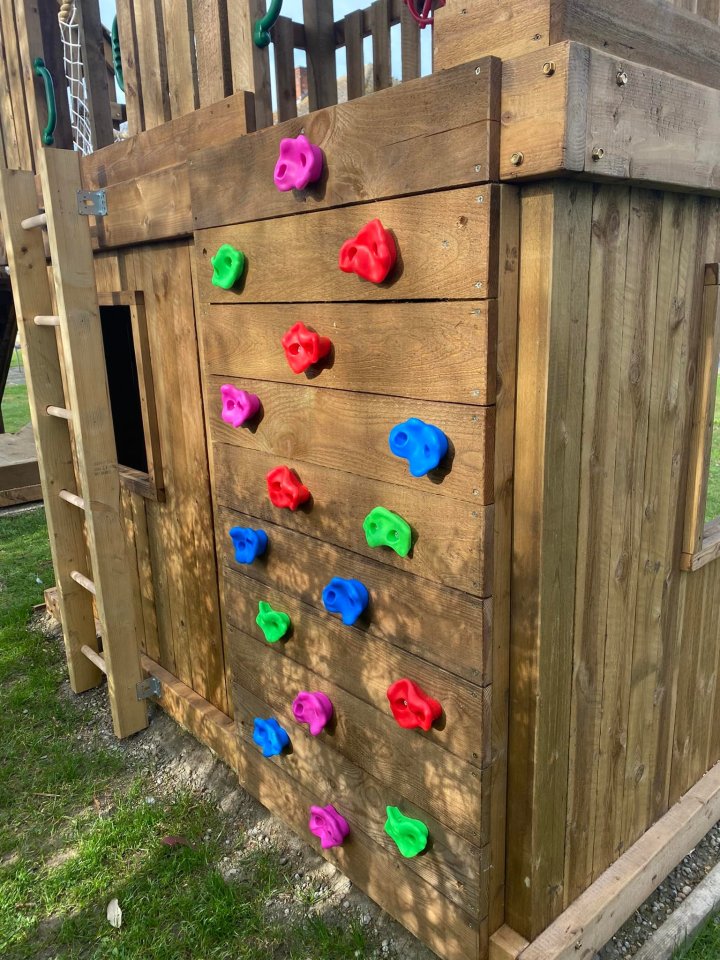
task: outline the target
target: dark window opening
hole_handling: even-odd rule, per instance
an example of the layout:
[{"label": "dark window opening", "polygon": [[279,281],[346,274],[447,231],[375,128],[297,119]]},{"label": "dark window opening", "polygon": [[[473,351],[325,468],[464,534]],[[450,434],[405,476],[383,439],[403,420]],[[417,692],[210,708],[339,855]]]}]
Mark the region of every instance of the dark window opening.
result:
[{"label": "dark window opening", "polygon": [[141,397],[130,307],[124,305],[100,306],[100,313],[111,408],[119,464],[145,473],[149,472],[142,412]]}]

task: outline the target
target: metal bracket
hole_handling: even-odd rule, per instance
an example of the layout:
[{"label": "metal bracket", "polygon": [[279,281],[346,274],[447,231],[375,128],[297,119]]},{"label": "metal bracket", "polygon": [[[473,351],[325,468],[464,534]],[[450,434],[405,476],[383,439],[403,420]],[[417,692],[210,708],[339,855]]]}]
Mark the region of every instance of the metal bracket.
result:
[{"label": "metal bracket", "polygon": [[104,216],[108,213],[106,191],[103,189],[91,191],[81,190],[77,191],[77,207],[79,215],[90,216]]},{"label": "metal bracket", "polygon": [[152,675],[143,680],[136,685],[137,698],[139,701],[155,697],[160,697],[162,693],[162,684],[160,680]]}]

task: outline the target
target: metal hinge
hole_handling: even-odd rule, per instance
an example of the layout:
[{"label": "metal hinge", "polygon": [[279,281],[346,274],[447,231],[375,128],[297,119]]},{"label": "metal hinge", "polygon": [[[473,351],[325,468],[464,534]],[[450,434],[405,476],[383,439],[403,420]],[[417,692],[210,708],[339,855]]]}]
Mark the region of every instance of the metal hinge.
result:
[{"label": "metal hinge", "polygon": [[162,693],[162,684],[160,680],[152,675],[143,680],[136,685],[137,699],[142,700],[154,697],[160,697]]},{"label": "metal hinge", "polygon": [[77,207],[79,215],[90,216],[104,216],[108,213],[106,191],[103,189],[93,191],[81,190],[77,191]]}]

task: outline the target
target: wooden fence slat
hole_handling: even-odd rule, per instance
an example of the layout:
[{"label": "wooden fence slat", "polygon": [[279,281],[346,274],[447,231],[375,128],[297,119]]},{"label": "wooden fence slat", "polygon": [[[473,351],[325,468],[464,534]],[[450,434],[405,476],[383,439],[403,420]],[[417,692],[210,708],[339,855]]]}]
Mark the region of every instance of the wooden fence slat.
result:
[{"label": "wooden fence slat", "polygon": [[371,8],[372,26],[373,70],[373,92],[389,87],[392,83],[391,70],[390,21],[389,0],[375,0]]},{"label": "wooden fence slat", "polygon": [[222,100],[232,92],[232,72],[231,68],[227,0],[192,0],[193,17],[195,37],[199,102],[201,107]]},{"label": "wooden fence slat", "polygon": [[0,0],[0,21],[2,25],[5,49],[5,60],[10,98],[9,106],[9,115],[12,119],[17,147],[17,167],[26,170],[33,170],[33,155],[23,78],[21,68],[21,59],[17,33],[13,0]]},{"label": "wooden fence slat", "polygon": [[294,27],[292,19],[287,17],[279,17],[273,29],[274,58],[278,120],[282,121],[297,117],[297,100],[295,83],[294,54],[293,40],[294,36]]},{"label": "wooden fence slat", "polygon": [[720,23],[720,0],[697,0],[697,14],[701,17],[715,24]]},{"label": "wooden fence slat", "polygon": [[199,106],[194,27],[192,0],[162,0],[163,24],[167,61],[170,112],[173,119],[190,113]]},{"label": "wooden fence slat", "polygon": [[132,137],[145,129],[142,99],[141,77],[138,67],[138,48],[133,0],[116,0],[117,5],[116,10],[125,93],[128,132]]},{"label": "wooden fence slat", "polygon": [[401,15],[401,40],[402,78],[403,82],[420,77],[421,71],[420,30],[418,26],[407,7],[403,4]]},{"label": "wooden fence slat", "polygon": [[365,85],[363,35],[363,11],[357,10],[344,17],[344,30],[346,53],[347,75],[347,99],[350,100],[364,96],[365,91]]},{"label": "wooden fence slat", "polygon": [[332,0],[303,0],[303,5],[307,59],[309,107],[310,111],[337,103],[337,78],[335,52],[333,8]]},{"label": "wooden fence slat", "polygon": [[255,95],[255,116],[254,125],[258,130],[273,125],[270,77],[269,53],[267,48],[261,49],[254,44],[252,37],[254,21],[266,13],[266,0],[233,0],[228,7],[228,21],[233,92],[253,91]]},{"label": "wooden fence slat", "polygon": [[19,150],[13,112],[7,64],[7,54],[4,34],[6,25],[0,10],[0,139],[2,143],[2,150],[0,154],[4,160],[5,165],[10,169],[16,169],[20,167]]},{"label": "wooden fence slat", "polygon": [[164,35],[162,27],[162,12],[159,4],[160,0],[134,0],[134,8],[137,45],[137,70],[142,79],[142,101],[145,130],[157,126],[170,119],[170,111]]},{"label": "wooden fence slat", "polygon": [[[110,104],[111,98],[104,49],[104,38],[98,0],[76,0],[76,4],[79,20],[86,95],[93,147],[97,149],[114,142],[113,122]],[[114,88],[111,99],[115,100]]]}]

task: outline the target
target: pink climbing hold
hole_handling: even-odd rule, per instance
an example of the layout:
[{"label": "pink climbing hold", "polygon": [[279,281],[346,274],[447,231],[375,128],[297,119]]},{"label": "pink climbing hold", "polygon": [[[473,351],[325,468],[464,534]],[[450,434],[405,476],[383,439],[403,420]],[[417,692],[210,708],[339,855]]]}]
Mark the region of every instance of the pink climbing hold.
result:
[{"label": "pink climbing hold", "polygon": [[321,840],[321,846],[325,849],[342,845],[351,830],[345,818],[330,804],[325,807],[314,806],[310,808],[309,830]]},{"label": "pink climbing hold", "polygon": [[323,693],[318,691],[313,693],[301,691],[294,700],[292,706],[293,713],[297,722],[308,724],[311,736],[318,736],[331,720],[333,713],[333,705],[329,698]]},{"label": "pink climbing hold", "polygon": [[258,396],[225,383],[221,388],[222,405],[222,420],[237,429],[257,413],[260,407],[260,400]]},{"label": "pink climbing hold", "polygon": [[286,192],[294,189],[304,190],[309,184],[318,180],[322,174],[324,158],[322,149],[311,143],[304,135],[300,134],[295,138],[285,138],[281,140],[279,156],[274,172],[274,182],[279,191]]}]

